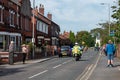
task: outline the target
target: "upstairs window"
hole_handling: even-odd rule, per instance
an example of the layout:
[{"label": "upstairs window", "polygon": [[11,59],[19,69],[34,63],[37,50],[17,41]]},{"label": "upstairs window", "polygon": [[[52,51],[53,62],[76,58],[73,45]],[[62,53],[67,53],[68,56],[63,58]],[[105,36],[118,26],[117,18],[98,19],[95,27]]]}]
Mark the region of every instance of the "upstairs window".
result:
[{"label": "upstairs window", "polygon": [[10,26],[15,27],[14,24],[14,20],[15,12],[11,10],[9,10],[10,18]]},{"label": "upstairs window", "polygon": [[4,12],[3,14],[4,8],[1,4],[0,6],[0,23],[3,23],[3,18]]}]

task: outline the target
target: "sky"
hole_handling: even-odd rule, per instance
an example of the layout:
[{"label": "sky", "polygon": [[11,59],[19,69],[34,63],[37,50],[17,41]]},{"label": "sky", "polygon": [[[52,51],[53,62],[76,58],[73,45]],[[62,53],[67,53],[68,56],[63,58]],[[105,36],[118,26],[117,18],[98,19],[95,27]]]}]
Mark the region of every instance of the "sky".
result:
[{"label": "sky", "polygon": [[[74,32],[75,33],[79,32],[80,31],[89,31],[93,29],[101,27],[101,26],[98,25],[98,23],[102,23],[108,21],[109,21],[109,8],[111,8],[106,4],[111,4],[110,5],[110,6],[115,5],[117,5],[117,0],[35,0],[35,6],[38,6],[38,8],[40,4],[44,5],[45,11],[45,17],[49,11],[52,15],[52,20],[60,26],[61,32],[62,34],[64,31],[68,31],[69,32],[70,30]],[[29,0],[31,1],[31,6],[33,6],[33,0]],[[101,5],[101,3],[107,3],[105,4],[107,5]],[[112,9],[110,9],[110,14],[112,14]],[[110,20],[112,20],[111,18]]]}]

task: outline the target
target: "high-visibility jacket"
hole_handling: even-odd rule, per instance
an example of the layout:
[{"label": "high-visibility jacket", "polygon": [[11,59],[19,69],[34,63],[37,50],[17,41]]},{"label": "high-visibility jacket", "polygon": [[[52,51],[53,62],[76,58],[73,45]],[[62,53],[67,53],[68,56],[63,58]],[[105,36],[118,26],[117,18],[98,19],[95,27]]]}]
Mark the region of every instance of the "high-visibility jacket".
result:
[{"label": "high-visibility jacket", "polygon": [[80,47],[80,46],[75,45],[72,50],[72,53],[75,54],[81,54]]}]

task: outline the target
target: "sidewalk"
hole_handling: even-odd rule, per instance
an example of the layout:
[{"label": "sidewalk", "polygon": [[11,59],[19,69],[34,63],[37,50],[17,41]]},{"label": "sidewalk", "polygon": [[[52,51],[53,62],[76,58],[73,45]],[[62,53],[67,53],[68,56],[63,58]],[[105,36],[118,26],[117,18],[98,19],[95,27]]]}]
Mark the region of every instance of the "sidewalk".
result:
[{"label": "sidewalk", "polygon": [[100,60],[97,66],[93,72],[93,74],[89,77],[91,78],[87,80],[120,80],[120,60],[118,58],[114,58],[114,67],[107,67],[107,60],[106,56],[102,55],[101,56]]},{"label": "sidewalk", "polygon": [[5,68],[18,68],[25,67],[29,65],[31,65],[35,63],[39,63],[42,62],[55,58],[57,56],[50,56],[52,57],[38,59],[28,60],[25,61],[25,63],[24,65],[22,61],[20,62],[16,62],[12,65],[6,64],[0,65],[0,71],[2,71],[4,67]]}]

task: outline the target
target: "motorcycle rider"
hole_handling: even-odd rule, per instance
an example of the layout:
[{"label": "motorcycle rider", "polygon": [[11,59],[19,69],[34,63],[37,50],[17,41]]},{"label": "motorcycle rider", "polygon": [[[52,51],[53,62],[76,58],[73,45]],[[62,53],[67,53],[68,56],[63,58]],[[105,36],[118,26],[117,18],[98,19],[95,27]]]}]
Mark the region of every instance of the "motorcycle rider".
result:
[{"label": "motorcycle rider", "polygon": [[77,42],[76,41],[75,46],[74,45],[72,51],[74,58],[75,56],[75,54],[79,55],[79,59],[81,57],[81,53],[80,49],[81,49]]}]

